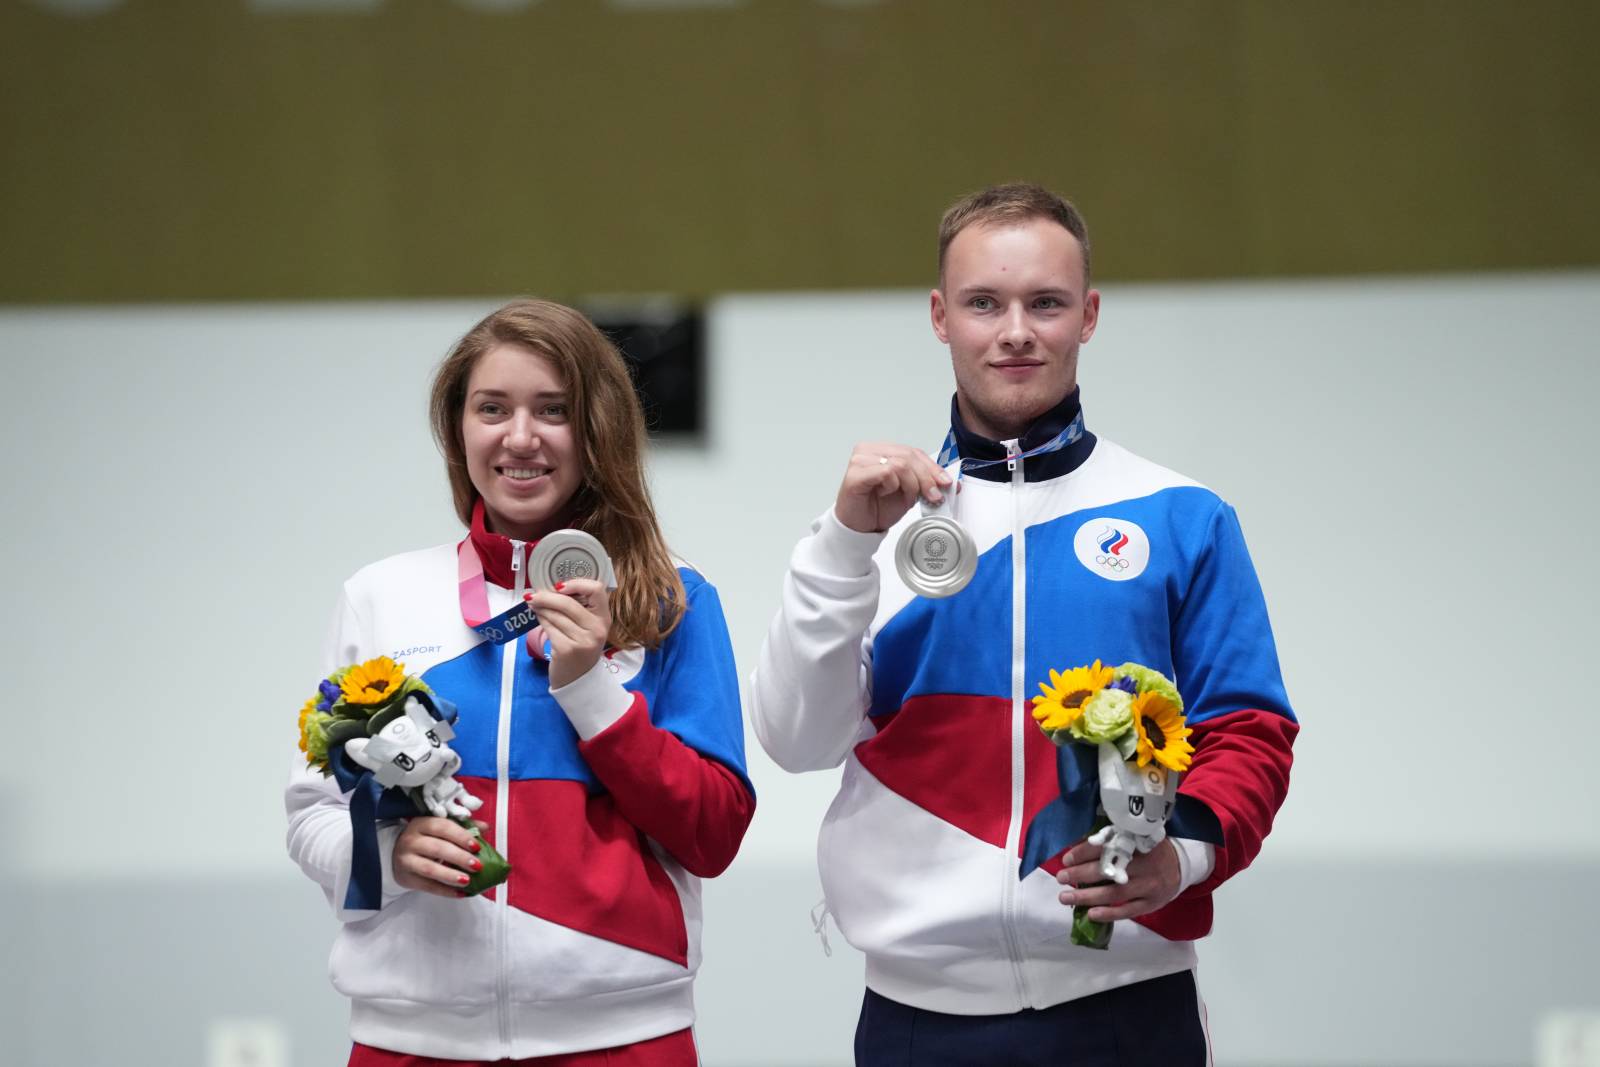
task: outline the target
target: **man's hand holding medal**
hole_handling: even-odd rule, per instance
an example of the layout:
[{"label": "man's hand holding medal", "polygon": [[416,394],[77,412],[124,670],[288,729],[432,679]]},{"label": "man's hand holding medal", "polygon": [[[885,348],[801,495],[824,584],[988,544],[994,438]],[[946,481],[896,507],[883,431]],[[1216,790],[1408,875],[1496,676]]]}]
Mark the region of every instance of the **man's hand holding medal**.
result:
[{"label": "man's hand holding medal", "polygon": [[928,454],[915,448],[884,442],[864,442],[856,445],[852,453],[835,502],[835,514],[843,525],[860,533],[882,533],[892,527],[920,498],[935,506],[943,504],[945,492],[954,481]]},{"label": "man's hand holding medal", "polygon": [[965,587],[977,569],[977,544],[955,517],[955,503],[959,488],[959,460],[947,469],[920,450],[887,443],[861,443],[854,448],[834,509],[842,524],[863,533],[888,531],[920,499],[923,515],[903,531],[896,545],[895,566],[906,586],[920,596],[934,598],[952,596]]}]

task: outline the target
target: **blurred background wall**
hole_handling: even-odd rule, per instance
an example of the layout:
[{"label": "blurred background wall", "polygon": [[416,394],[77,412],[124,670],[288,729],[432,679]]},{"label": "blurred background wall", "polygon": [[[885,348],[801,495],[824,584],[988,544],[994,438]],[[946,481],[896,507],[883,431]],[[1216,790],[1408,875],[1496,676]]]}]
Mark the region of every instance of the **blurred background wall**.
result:
[{"label": "blurred background wall", "polygon": [[904,0],[13,0],[0,6],[0,168],[6,176],[0,294],[21,302],[442,297],[531,290],[546,293],[875,288],[925,284],[936,217],[953,197],[994,181],[1024,176],[1066,189],[1091,219],[1103,276],[1132,280],[1579,266],[1600,254],[1600,216],[1591,210],[1600,91],[1592,55],[1600,14],[1591,2],[1289,2],[1237,0],[1133,4]]},{"label": "blurred background wall", "polygon": [[[1600,149],[1600,84],[1589,56],[1600,20],[1587,3],[1151,4],[497,0],[14,0],[0,5],[0,445],[8,459],[0,647],[20,698],[7,720],[24,751],[0,771],[8,877],[0,888],[0,1063],[276,1065],[344,1062],[344,1006],[323,975],[333,925],[319,894],[283,857],[279,790],[336,583],[372,558],[457,536],[422,400],[432,364],[477,317],[517,292],[627,304],[655,293],[705,308],[706,421],[702,434],[658,441],[651,469],[668,538],[721,588],[742,668],[753,664],[791,545],[829,502],[850,443],[869,436],[937,446],[950,390],[947,357],[925,324],[937,215],[954,196],[999,179],[1037,179],[1073,197],[1089,217],[1105,311],[1081,371],[1091,428],[1211,485],[1239,508],[1273,612],[1288,687],[1305,724],[1290,799],[1260,861],[1224,889],[1199,972],[1220,1065],[1577,1065],[1600,1061],[1600,935],[1591,904],[1600,858],[1589,751],[1596,724],[1582,667],[1596,642],[1595,339],[1600,333],[1600,226],[1591,203]],[[708,1065],[847,1063],[862,964],[834,930],[826,957],[806,915],[819,896],[811,848],[837,775],[784,776],[751,744],[760,809],[739,863],[709,887],[699,1036]]]}]

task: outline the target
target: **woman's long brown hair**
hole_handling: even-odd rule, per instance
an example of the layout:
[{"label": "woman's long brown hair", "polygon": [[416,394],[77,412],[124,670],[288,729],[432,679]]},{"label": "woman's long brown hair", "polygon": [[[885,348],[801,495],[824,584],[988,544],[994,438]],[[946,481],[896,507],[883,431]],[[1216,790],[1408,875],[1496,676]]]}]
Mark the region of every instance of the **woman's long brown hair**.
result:
[{"label": "woman's long brown hair", "polygon": [[610,555],[619,585],[610,600],[612,616],[610,642],[617,647],[657,648],[684,615],[686,592],[659,528],[644,475],[645,421],[625,364],[616,347],[581,312],[553,302],[528,299],[511,302],[483,319],[454,346],[435,373],[430,402],[432,429],[445,458],[456,514],[468,525],[478,494],[469,477],[462,432],[468,378],[479,357],[501,344],[517,345],[550,359],[568,389],[573,430],[583,468],[583,481],[569,505],[579,527],[597,538]]}]

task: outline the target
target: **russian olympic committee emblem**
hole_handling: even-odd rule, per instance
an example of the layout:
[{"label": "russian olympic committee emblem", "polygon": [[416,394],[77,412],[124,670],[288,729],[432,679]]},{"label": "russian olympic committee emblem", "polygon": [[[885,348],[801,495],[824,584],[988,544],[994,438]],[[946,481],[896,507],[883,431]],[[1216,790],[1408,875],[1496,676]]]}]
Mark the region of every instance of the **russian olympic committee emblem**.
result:
[{"label": "russian olympic committee emblem", "polygon": [[1083,523],[1074,537],[1074,551],[1080,562],[1090,571],[1110,581],[1128,581],[1142,574],[1149,562],[1150,548],[1148,536],[1138,525],[1126,520],[1100,516]]}]

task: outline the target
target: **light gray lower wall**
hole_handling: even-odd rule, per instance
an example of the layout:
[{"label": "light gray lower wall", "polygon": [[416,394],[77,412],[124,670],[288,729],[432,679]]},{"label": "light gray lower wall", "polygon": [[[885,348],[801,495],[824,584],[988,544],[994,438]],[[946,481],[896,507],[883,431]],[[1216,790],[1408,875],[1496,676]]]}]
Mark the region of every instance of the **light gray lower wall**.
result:
[{"label": "light gray lower wall", "polygon": [[[1593,895],[1600,863],[1554,863],[1536,871],[1484,860],[1452,864],[1275,862],[1267,858],[1226,887],[1219,899],[1217,933],[1202,945],[1200,978],[1219,1066],[1509,1067],[1534,1063],[1534,1029],[1545,1011],[1599,1003],[1600,925],[1594,920]],[[326,981],[325,962],[334,925],[316,888],[289,872],[283,879],[115,883],[65,875],[61,885],[15,884],[0,894],[8,945],[3,1009],[4,1063],[17,1067],[207,1067],[207,1030],[216,1019],[277,1021],[287,1032],[291,1064],[303,1067],[342,1064],[348,1051],[344,1002]],[[824,956],[806,913],[819,895],[810,867],[741,863],[706,888],[705,962],[698,985],[699,1038],[706,1067],[847,1065],[862,976],[861,959],[830,926],[831,957]]]}]

